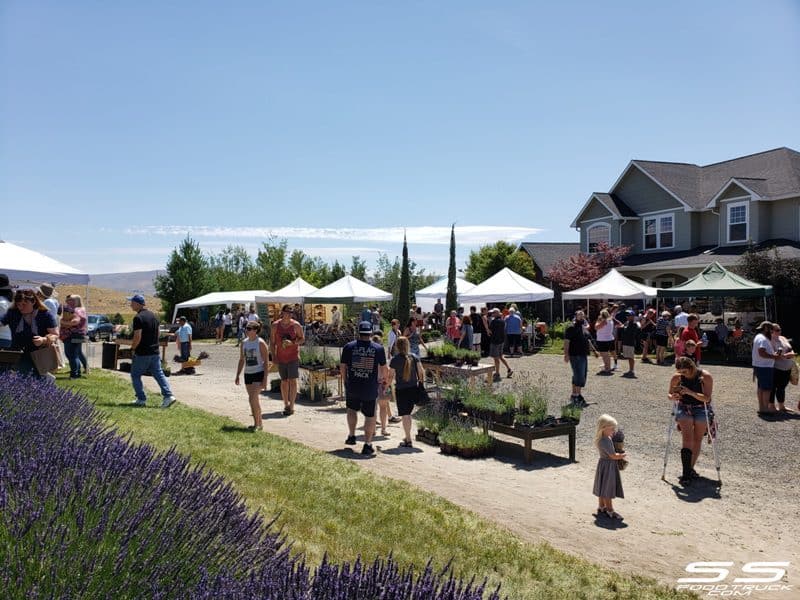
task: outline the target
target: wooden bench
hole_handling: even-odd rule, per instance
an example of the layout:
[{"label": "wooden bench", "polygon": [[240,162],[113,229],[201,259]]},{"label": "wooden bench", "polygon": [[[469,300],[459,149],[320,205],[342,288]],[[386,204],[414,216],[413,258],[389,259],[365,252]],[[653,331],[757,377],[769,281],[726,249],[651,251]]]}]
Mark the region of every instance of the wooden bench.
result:
[{"label": "wooden bench", "polygon": [[485,376],[487,386],[492,386],[492,378],[495,368],[493,365],[465,366],[458,367],[453,364],[440,365],[425,361],[422,361],[422,365],[425,370],[431,371],[436,381],[437,385],[441,384],[442,380],[453,379],[466,379],[471,386],[477,377]]},{"label": "wooden bench", "polygon": [[484,422],[484,431],[487,432],[487,428],[499,433],[519,438],[524,440],[524,458],[526,465],[532,462],[532,440],[568,435],[569,451],[569,458],[571,462],[575,462],[576,448],[576,424],[562,424],[551,426],[531,428],[518,428],[494,422]]}]

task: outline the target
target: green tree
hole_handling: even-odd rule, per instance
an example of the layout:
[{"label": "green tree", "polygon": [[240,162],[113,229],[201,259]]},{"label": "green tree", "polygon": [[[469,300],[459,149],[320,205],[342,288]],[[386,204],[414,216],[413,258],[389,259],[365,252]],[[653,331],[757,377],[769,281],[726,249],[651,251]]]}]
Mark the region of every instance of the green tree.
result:
[{"label": "green tree", "polygon": [[321,287],[330,283],[329,278],[330,266],[319,257],[308,256],[303,250],[295,249],[289,257],[287,267],[291,275],[292,280],[301,277],[307,282],[317,287]]},{"label": "green tree", "polygon": [[330,280],[326,283],[331,283],[340,279],[347,274],[345,268],[337,259],[331,267],[330,272]]},{"label": "green tree", "polygon": [[154,282],[157,294],[161,300],[164,314],[170,317],[176,304],[202,295],[211,291],[209,278],[208,261],[202,254],[199,245],[188,236],[181,243],[179,247],[172,252],[166,266],[166,273],[157,275]]},{"label": "green tree", "polygon": [[454,223],[451,227],[450,252],[449,257],[448,279],[446,301],[445,305],[447,313],[449,314],[451,310],[456,310],[458,307],[456,278],[456,249],[455,244]]},{"label": "green tree", "polygon": [[518,250],[516,246],[501,239],[494,244],[481,246],[477,251],[471,251],[465,273],[465,278],[475,284],[481,283],[506,267],[524,277],[533,280],[536,275],[532,259],[524,250]]},{"label": "green tree", "polygon": [[409,263],[407,242],[405,232],[402,253],[402,263],[400,271],[400,279],[398,288],[383,288],[386,289],[398,289],[398,293],[394,315],[403,323],[408,317],[410,309],[410,267]]},{"label": "green tree", "polygon": [[242,246],[227,246],[219,255],[208,256],[209,274],[210,284],[213,289],[219,291],[231,291],[253,289],[258,289],[257,281],[255,264],[252,258]]},{"label": "green tree", "polygon": [[286,285],[292,281],[291,273],[287,267],[288,245],[286,238],[277,242],[276,237],[270,236],[267,241],[262,243],[262,247],[257,254],[256,261],[257,278],[266,290],[273,291],[278,289]]},{"label": "green tree", "polygon": [[351,276],[366,282],[366,261],[361,259],[360,256],[353,256],[350,271]]}]

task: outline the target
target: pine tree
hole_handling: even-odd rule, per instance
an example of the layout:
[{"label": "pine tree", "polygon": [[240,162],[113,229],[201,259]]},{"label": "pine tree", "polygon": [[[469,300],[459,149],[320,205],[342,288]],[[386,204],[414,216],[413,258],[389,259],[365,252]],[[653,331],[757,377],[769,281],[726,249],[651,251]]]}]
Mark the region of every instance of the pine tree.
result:
[{"label": "pine tree", "polygon": [[456,260],[455,256],[456,252],[455,242],[454,223],[451,228],[450,253],[449,259],[448,280],[446,300],[446,311],[448,315],[451,310],[457,310],[458,306],[456,276]]},{"label": "pine tree", "polygon": [[155,279],[154,284],[162,305],[162,309],[166,318],[171,318],[173,310],[176,304],[202,295],[210,291],[208,260],[203,256],[198,244],[188,236],[181,243],[178,249],[174,249],[166,265],[166,274],[159,274]]},{"label": "pine tree", "polygon": [[410,295],[409,290],[410,274],[407,243],[405,233],[402,254],[402,261],[399,288],[396,306],[397,307],[395,316],[401,323],[404,326],[409,316],[410,308]]}]

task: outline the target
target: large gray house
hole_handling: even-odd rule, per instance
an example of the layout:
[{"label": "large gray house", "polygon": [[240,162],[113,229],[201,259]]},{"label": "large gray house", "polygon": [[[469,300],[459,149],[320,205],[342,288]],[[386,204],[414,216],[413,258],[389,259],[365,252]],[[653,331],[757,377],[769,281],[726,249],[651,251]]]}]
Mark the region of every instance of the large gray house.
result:
[{"label": "large gray house", "polygon": [[713,261],[732,267],[749,246],[766,247],[777,246],[782,257],[800,257],[800,153],[785,147],[704,166],[684,163],[632,160],[609,191],[593,193],[579,212],[571,226],[580,230],[580,251],[592,253],[599,242],[605,241],[612,245],[632,245],[632,250],[620,270],[633,279],[658,287],[670,287],[684,281]]}]

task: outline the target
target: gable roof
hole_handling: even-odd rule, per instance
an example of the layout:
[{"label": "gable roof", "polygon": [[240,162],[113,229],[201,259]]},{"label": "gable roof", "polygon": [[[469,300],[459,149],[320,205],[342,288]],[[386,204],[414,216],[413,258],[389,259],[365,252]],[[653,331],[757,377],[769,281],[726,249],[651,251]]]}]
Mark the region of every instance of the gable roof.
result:
[{"label": "gable roof", "polygon": [[609,192],[611,197],[629,170],[634,167],[638,168],[664,189],[685,205],[690,210],[704,210],[733,179],[741,181],[742,185],[755,192],[763,199],[778,199],[795,195],[800,196],[800,153],[787,147],[782,147],[705,166],[683,163],[639,160],[632,160]]},{"label": "gable roof", "polygon": [[579,212],[574,221],[572,222],[571,227],[577,227],[579,219],[592,203],[594,201],[599,202],[602,206],[607,209],[614,220],[627,219],[638,219],[637,214],[620,199],[612,194],[607,193],[595,192],[590,197]]},{"label": "gable roof", "polygon": [[580,252],[580,244],[576,242],[544,242],[540,243],[530,242],[524,242],[520,244],[520,248],[526,251],[541,271],[543,278],[547,274],[554,265],[560,261],[568,258]]}]

